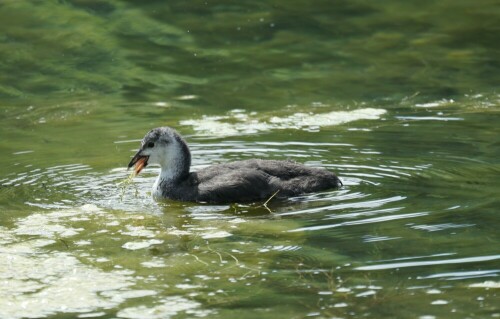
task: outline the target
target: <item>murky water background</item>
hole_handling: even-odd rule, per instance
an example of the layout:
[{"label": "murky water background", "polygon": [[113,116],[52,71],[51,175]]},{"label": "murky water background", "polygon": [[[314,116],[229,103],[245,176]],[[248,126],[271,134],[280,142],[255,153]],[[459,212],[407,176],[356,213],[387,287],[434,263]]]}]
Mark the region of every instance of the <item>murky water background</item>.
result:
[{"label": "murky water background", "polygon": [[[411,1],[263,2],[147,1],[6,1],[0,5],[0,318],[194,318],[500,318],[499,181],[499,35],[500,7],[496,1]],[[262,203],[213,206],[174,202],[155,203],[148,193],[159,169],[151,167],[127,185],[125,167],[145,132],[160,124],[174,126],[187,138],[193,152],[193,169],[220,162],[251,158],[291,159],[337,172],[346,186],[340,189],[270,202],[267,209]]]}]

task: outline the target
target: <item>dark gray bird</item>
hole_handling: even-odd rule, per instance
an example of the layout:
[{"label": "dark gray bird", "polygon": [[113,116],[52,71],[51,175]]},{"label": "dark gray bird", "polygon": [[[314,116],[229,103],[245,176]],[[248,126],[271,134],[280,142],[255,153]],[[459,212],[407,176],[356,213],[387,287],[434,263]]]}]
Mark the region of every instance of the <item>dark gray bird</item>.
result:
[{"label": "dark gray bird", "polygon": [[173,129],[169,127],[159,127],[148,132],[143,139],[139,150],[128,164],[129,168],[133,166],[136,174],[149,164],[157,164],[161,166],[161,171],[153,187],[153,196],[157,199],[170,199],[182,201],[212,203],[238,203],[265,200],[275,195],[279,197],[288,197],[306,193],[340,187],[342,183],[334,173],[324,169],[313,168],[291,161],[251,159],[215,165],[208,167],[196,172],[190,172],[191,156],[188,146],[182,137]]}]

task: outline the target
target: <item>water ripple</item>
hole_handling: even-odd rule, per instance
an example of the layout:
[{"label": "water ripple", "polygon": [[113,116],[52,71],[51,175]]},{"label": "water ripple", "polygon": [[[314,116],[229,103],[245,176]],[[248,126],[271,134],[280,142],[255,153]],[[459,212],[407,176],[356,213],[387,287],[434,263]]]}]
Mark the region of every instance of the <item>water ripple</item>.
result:
[{"label": "water ripple", "polygon": [[418,276],[417,279],[433,279],[458,280],[485,277],[497,277],[500,272],[500,268],[495,270],[470,271],[452,272],[442,273],[425,276]]},{"label": "water ripple", "polygon": [[339,227],[356,225],[377,223],[395,220],[420,217],[428,215],[428,213],[414,213],[394,215],[380,217],[370,218],[354,221],[344,222],[336,224],[313,226],[304,227],[296,229],[291,230],[288,232],[312,231]]},{"label": "water ripple", "polygon": [[[280,213],[276,215],[285,216],[316,213],[319,212],[335,210],[344,210],[350,208],[374,208],[382,206],[388,203],[400,201],[405,199],[407,197],[399,196],[394,196],[394,197],[382,199],[377,199],[366,201],[355,201],[348,203],[337,204],[321,207],[301,210],[290,212]],[[350,197],[358,199],[366,195],[357,194],[359,195]]]},{"label": "water ripple", "polygon": [[430,266],[439,265],[454,264],[469,263],[473,263],[491,261],[500,259],[500,255],[490,255],[488,256],[480,256],[470,257],[451,259],[433,260],[425,261],[403,262],[399,263],[391,263],[375,265],[367,266],[362,266],[354,268],[356,270],[370,271],[377,270],[395,269],[399,268],[414,267]]}]

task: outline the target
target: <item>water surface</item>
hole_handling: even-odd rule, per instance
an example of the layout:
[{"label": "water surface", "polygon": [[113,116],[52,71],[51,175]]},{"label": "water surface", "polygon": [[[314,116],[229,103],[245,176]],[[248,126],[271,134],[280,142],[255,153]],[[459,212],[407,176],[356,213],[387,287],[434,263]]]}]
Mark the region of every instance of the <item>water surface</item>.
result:
[{"label": "water surface", "polygon": [[[0,249],[0,318],[196,318],[499,318],[500,256],[498,226],[500,156],[498,39],[500,8],[495,1],[398,2],[336,1],[303,2],[295,1],[253,2],[97,1],[5,1],[0,4]],[[264,203],[220,205],[152,201],[149,192],[159,168],[149,167],[130,184],[124,183],[129,174],[125,167],[143,136],[152,126],[173,125],[187,138],[193,154],[193,171],[215,163],[252,158],[289,159],[338,172],[344,188]]]}]

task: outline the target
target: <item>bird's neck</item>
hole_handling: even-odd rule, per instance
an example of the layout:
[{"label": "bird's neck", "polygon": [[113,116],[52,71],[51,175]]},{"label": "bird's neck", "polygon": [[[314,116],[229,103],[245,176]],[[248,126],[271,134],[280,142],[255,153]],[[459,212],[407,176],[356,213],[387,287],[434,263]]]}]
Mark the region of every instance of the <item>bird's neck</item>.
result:
[{"label": "bird's neck", "polygon": [[165,156],[160,164],[161,168],[160,174],[158,178],[158,182],[164,182],[175,183],[185,179],[189,176],[190,167],[191,163],[191,155],[188,146],[179,136],[179,140],[176,141],[176,151],[171,151]]}]

